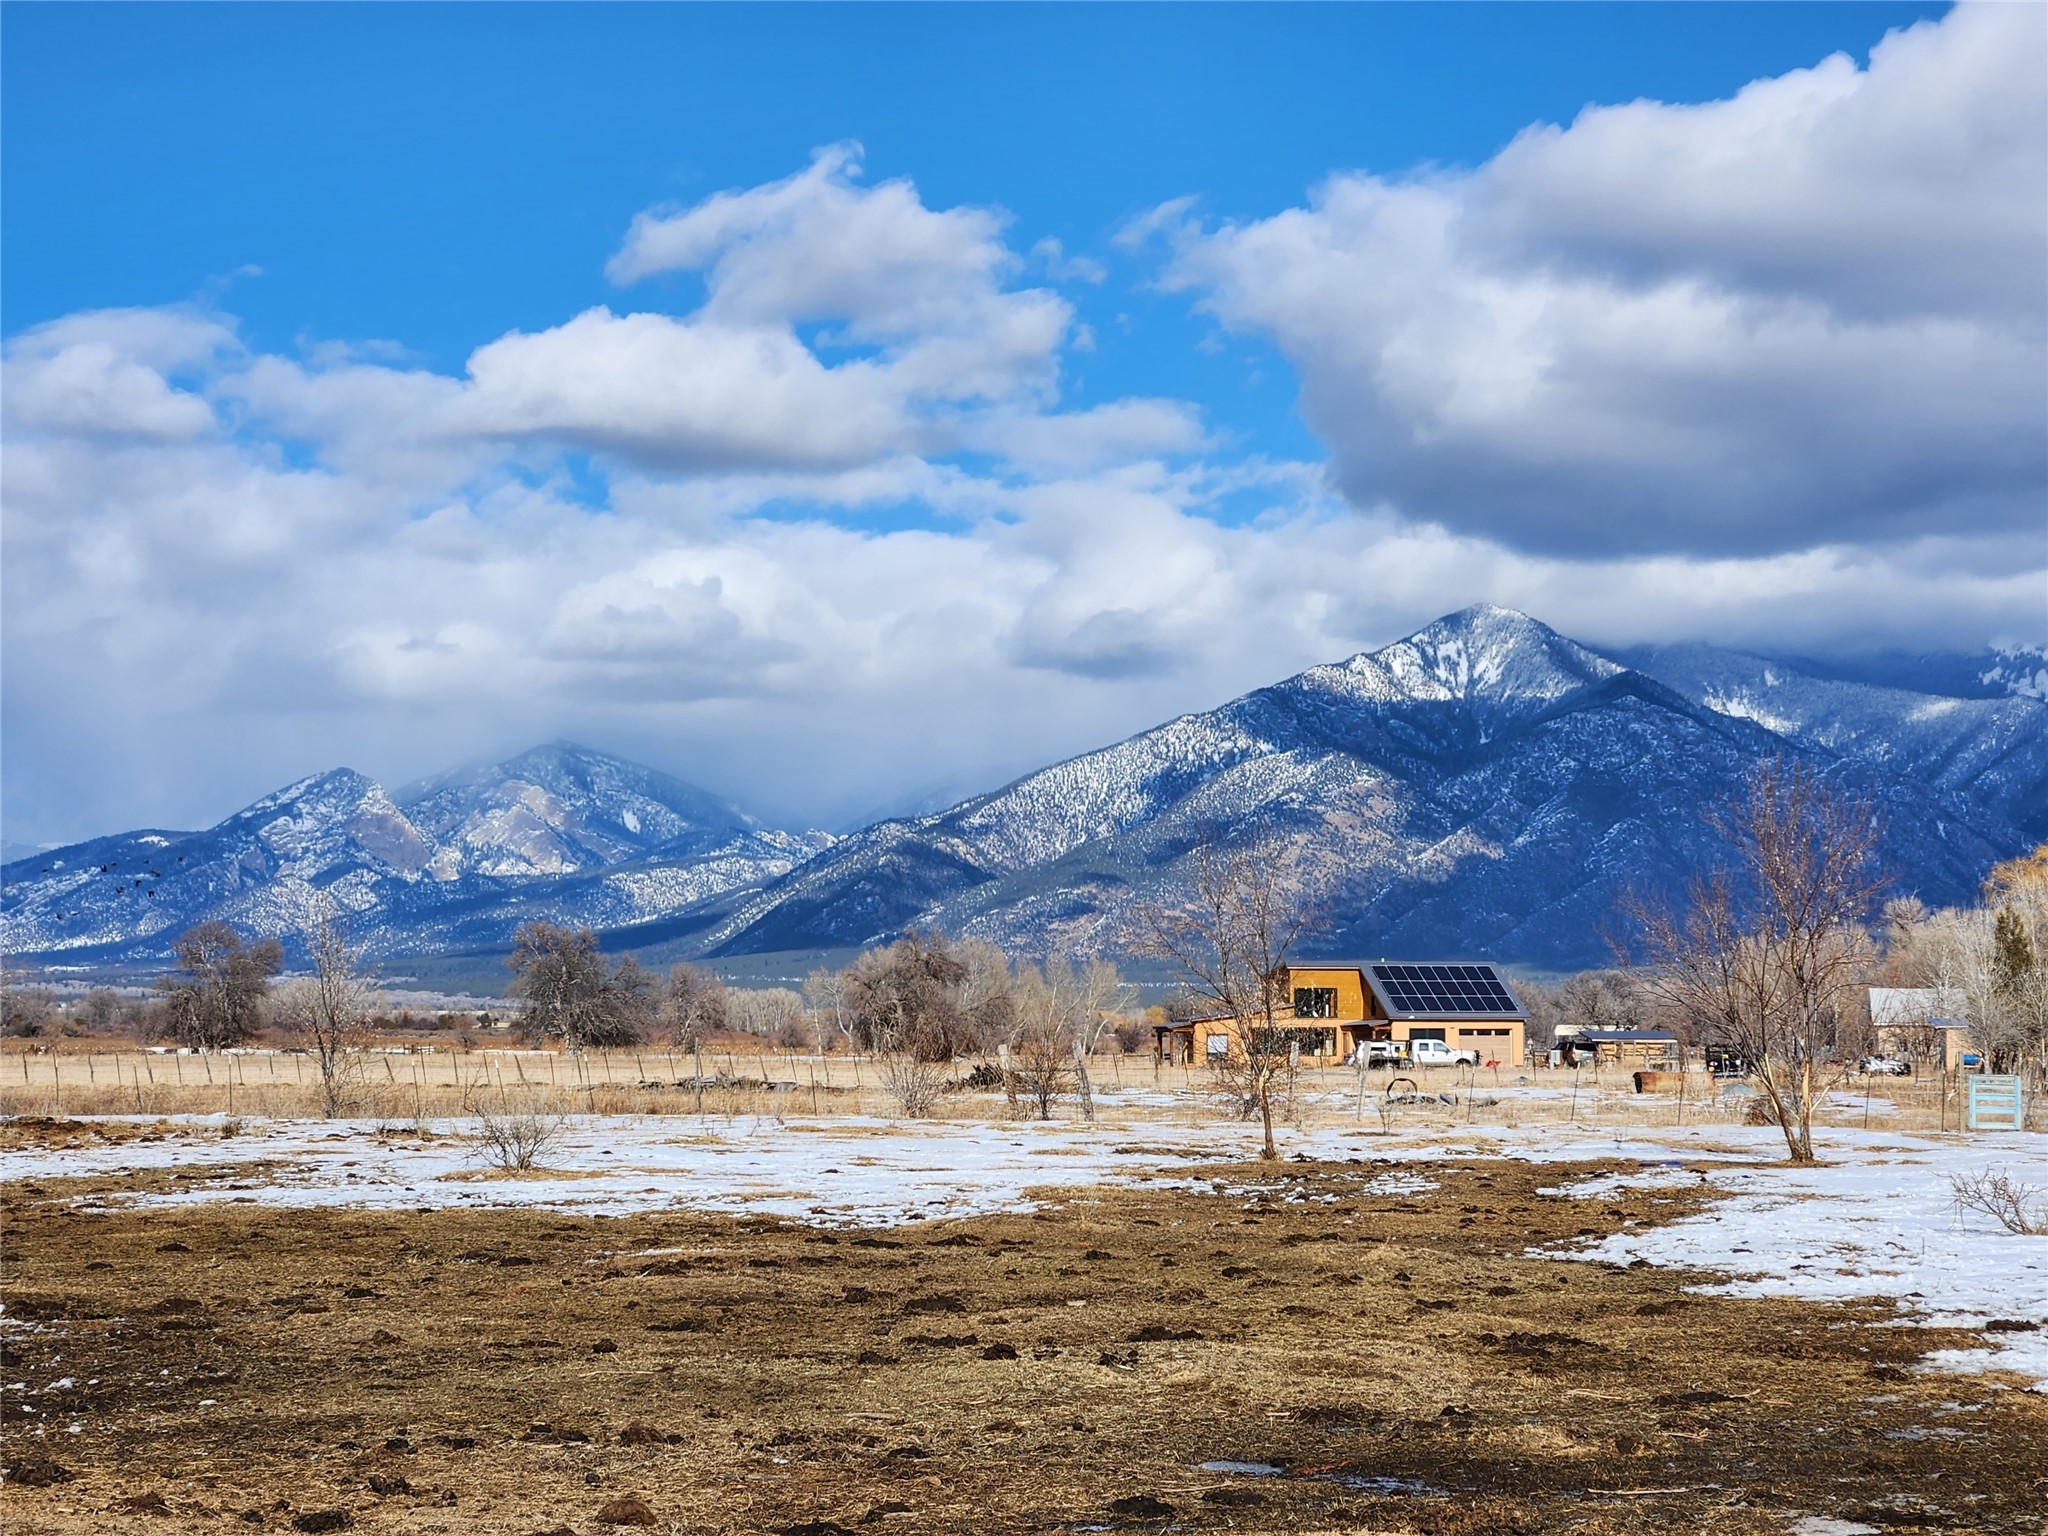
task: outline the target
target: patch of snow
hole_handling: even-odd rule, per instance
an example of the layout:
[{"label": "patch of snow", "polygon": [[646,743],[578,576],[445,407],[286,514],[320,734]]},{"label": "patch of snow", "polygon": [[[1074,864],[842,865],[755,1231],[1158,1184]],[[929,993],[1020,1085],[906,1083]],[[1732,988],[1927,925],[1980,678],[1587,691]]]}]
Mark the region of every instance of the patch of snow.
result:
[{"label": "patch of snow", "polygon": [[[1700,1176],[1727,1197],[1700,1214],[1663,1226],[1628,1230],[1587,1247],[1552,1251],[1550,1256],[1722,1271],[1735,1278],[1701,1287],[1706,1292],[1734,1295],[1783,1295],[1826,1301],[1878,1298],[1895,1302],[1902,1322],[1981,1330],[1996,1320],[2034,1327],[1984,1333],[1988,1348],[1933,1352],[1928,1363],[1950,1370],[2008,1370],[2031,1377],[2039,1390],[2048,1390],[2048,1237],[2011,1234],[1987,1218],[1958,1209],[1948,1180],[1993,1168],[2038,1188],[2048,1188],[2048,1135],[2012,1132],[1993,1139],[1923,1138],[1836,1130],[1822,1140],[1823,1165],[1706,1166]],[[1635,1179],[1595,1181],[1617,1187]]]}]

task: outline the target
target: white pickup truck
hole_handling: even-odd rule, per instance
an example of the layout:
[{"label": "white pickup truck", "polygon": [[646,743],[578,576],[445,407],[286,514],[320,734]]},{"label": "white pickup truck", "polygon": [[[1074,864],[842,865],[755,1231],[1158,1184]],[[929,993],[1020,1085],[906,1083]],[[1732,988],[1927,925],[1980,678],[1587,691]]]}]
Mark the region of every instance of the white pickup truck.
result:
[{"label": "white pickup truck", "polygon": [[1480,1065],[1479,1053],[1473,1050],[1452,1048],[1437,1039],[1420,1039],[1408,1041],[1370,1040],[1361,1043],[1350,1060],[1353,1066],[1400,1068],[1412,1066]]},{"label": "white pickup truck", "polygon": [[1409,1045],[1409,1060],[1412,1065],[1421,1067],[1466,1065],[1477,1067],[1480,1063],[1480,1054],[1475,1050],[1451,1047],[1441,1040],[1426,1038],[1410,1040]]}]

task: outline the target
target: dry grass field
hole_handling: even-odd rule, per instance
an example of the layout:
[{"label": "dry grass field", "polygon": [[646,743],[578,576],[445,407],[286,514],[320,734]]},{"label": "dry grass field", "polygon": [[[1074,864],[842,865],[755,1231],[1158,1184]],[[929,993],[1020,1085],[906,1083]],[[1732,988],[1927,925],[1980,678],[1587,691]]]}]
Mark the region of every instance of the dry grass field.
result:
[{"label": "dry grass field", "polygon": [[[1525,1257],[1529,1248],[1683,1217],[1703,1195],[1631,1189],[1604,1200],[1551,1199],[1538,1191],[1601,1168],[1470,1160],[1432,1169],[1428,1196],[1391,1192],[1369,1164],[1218,1165],[1152,1187],[1061,1190],[1037,1210],[865,1232],[705,1214],[570,1217],[549,1211],[277,1209],[227,1202],[148,1210],[75,1203],[170,1188],[176,1168],[9,1186],[0,1285],[8,1302],[5,1523],[11,1533],[353,1529],[368,1532],[997,1532],[1121,1530],[1480,1533],[1850,1531],[2041,1531],[2048,1505],[2048,1397],[2015,1380],[1915,1370],[1921,1353],[1968,1337],[1892,1326],[1876,1307],[1690,1295],[1685,1273]],[[229,1182],[261,1175],[228,1162],[196,1176]],[[71,1133],[15,1122],[16,1141]]]},{"label": "dry grass field", "polygon": [[[509,1093],[543,1092],[574,1110],[604,1114],[747,1116],[844,1116],[890,1112],[874,1062],[855,1057],[712,1047],[697,1055],[655,1047],[573,1055],[499,1044],[469,1050],[373,1051],[350,1062],[358,1115],[391,1122],[423,1122],[466,1114],[479,1102]],[[35,1116],[221,1114],[287,1118],[319,1115],[318,1068],[304,1053],[273,1049],[206,1055],[106,1048],[92,1041],[55,1041],[42,1048],[11,1040],[0,1052],[0,1114]],[[1447,1093],[1459,1099],[1458,1112],[1433,1116],[1446,1124],[1513,1126],[1547,1122],[1646,1129],[1740,1120],[1741,1105],[1725,1098],[1730,1086],[1697,1069],[1685,1074],[1681,1093],[1632,1094],[1627,1067],[1424,1071],[1419,1080],[1428,1094]],[[1905,1131],[1950,1130],[1960,1123],[1960,1094],[1953,1079],[1852,1077],[1842,1083],[1835,1121]],[[1092,1069],[1103,1093],[1150,1097],[1149,1111],[1167,1118],[1215,1119],[1205,1070],[1155,1065],[1148,1056],[1104,1055]],[[1342,1068],[1304,1071],[1298,1080],[1312,1116],[1353,1106],[1357,1075]],[[1397,1074],[1377,1069],[1367,1075],[1364,1121]],[[940,1113],[980,1118],[988,1103],[969,1097],[942,1102]],[[978,1063],[962,1060],[962,1077]]]}]

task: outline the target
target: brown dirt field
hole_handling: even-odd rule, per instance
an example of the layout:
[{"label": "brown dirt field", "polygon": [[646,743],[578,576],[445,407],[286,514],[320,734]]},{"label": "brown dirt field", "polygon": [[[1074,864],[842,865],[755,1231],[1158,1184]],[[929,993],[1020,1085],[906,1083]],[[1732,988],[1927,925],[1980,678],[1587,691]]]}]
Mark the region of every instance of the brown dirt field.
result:
[{"label": "brown dirt field", "polygon": [[[1208,1168],[1199,1187],[1067,1192],[1040,1211],[865,1233],[693,1215],[587,1218],[530,1212],[287,1211],[238,1205],[82,1214],[71,1197],[140,1188],[133,1180],[51,1180],[8,1188],[0,1286],[6,1296],[5,1383],[4,1519],[10,1533],[354,1529],[367,1532],[988,1532],[1136,1530],[1413,1533],[1417,1536],[1671,1531],[1781,1534],[1807,1512],[1904,1532],[2042,1531],[2048,1503],[2048,1398],[2000,1380],[1910,1370],[1922,1350],[1970,1344],[1970,1335],[1885,1326],[1877,1310],[1685,1295],[1684,1274],[1522,1258],[1524,1248],[1683,1215],[1689,1198],[1642,1190],[1608,1202],[1541,1197],[1537,1189],[1605,1168],[1470,1162],[1429,1168],[1440,1188],[1420,1197],[1367,1192],[1370,1165]],[[1203,1461],[1272,1463],[1278,1475],[1200,1469]]]}]

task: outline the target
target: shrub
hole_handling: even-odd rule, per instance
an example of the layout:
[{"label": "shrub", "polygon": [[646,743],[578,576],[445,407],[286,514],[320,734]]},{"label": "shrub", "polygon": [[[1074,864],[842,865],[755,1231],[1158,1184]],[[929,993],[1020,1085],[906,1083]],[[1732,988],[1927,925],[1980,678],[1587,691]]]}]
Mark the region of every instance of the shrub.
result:
[{"label": "shrub", "polygon": [[501,1093],[495,1105],[479,1104],[476,1109],[477,1129],[472,1139],[479,1154],[488,1164],[508,1173],[534,1170],[542,1154],[558,1144],[566,1128],[567,1115],[551,1097],[532,1092],[515,1095]]},{"label": "shrub", "polygon": [[1974,1175],[1951,1175],[1950,1184],[1957,1211],[1969,1210],[1992,1217],[2009,1232],[2020,1235],[2048,1235],[2048,1192],[2018,1181],[2003,1173],[1988,1170]]}]

